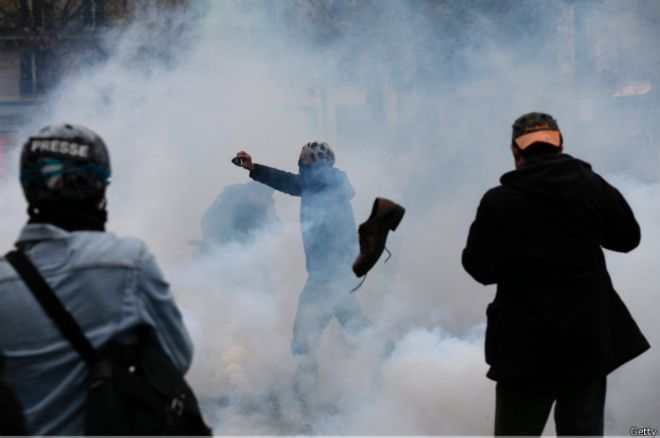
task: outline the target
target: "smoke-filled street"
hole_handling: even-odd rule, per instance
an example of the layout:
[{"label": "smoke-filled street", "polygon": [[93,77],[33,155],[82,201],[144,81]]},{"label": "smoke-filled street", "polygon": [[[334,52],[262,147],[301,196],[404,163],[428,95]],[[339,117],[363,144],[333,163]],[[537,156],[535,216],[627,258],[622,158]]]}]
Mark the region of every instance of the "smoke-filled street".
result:
[{"label": "smoke-filled street", "polygon": [[[112,183],[107,187],[108,232],[144,239],[158,260],[192,338],[194,353],[187,379],[197,396],[205,419],[216,435],[491,435],[494,421],[495,383],[487,378],[484,348],[487,306],[495,297],[495,286],[478,285],[461,267],[461,254],[481,196],[515,166],[510,150],[512,122],[522,114],[537,110],[554,115],[562,130],[564,152],[585,161],[625,196],[641,228],[641,245],[626,255],[604,250],[611,281],[650,344],[652,349],[608,375],[605,420],[606,435],[629,435],[631,427],[659,427],[660,313],[660,90],[660,2],[651,0],[527,1],[290,0],[286,1],[185,1],[177,8],[137,11],[134,20],[106,28],[99,41],[104,54],[72,66],[45,98],[42,106],[16,131],[14,147],[7,147],[0,192],[3,202],[0,241],[9,250],[27,218],[18,173],[21,144],[46,124],[71,122],[88,126],[104,138],[112,158]],[[386,197],[406,207],[405,217],[386,242],[392,258],[381,257],[354,295],[370,325],[356,334],[332,319],[318,345],[318,406],[311,415],[301,405],[292,384],[298,365],[290,347],[299,296],[307,281],[305,227],[300,221],[301,200],[278,191],[239,193],[237,199],[252,197],[265,210],[252,234],[212,237],[216,224],[207,212],[216,199],[234,211],[231,187],[250,182],[249,173],[230,162],[239,151],[248,151],[254,161],[296,174],[301,146],[313,141],[326,141],[334,152],[335,166],[345,173],[355,194],[349,202],[357,225],[369,218],[374,197]],[[555,435],[552,416],[543,433]],[[356,287],[361,279],[351,277],[345,288]]]}]

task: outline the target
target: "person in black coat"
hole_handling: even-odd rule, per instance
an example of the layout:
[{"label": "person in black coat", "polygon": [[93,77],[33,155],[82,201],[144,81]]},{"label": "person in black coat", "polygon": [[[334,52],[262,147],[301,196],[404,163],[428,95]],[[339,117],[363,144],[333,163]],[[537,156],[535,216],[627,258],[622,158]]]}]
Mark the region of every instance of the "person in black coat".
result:
[{"label": "person in black coat", "polygon": [[620,192],[595,173],[587,163],[563,153],[563,139],[555,120],[545,113],[528,113],[517,119],[513,126],[512,150],[517,169],[502,175],[499,186],[488,191],[482,198],[462,256],[463,267],[473,278],[484,285],[497,284],[496,299],[488,306],[485,347],[486,360],[490,367],[487,376],[497,382],[495,425],[495,435],[541,435],[552,405],[556,401],[555,420],[558,435],[602,435],[607,374],[647,350],[649,345],[612,285],[607,269],[602,248],[628,253],[640,243],[640,229],[631,209]]},{"label": "person in black coat", "polygon": [[241,150],[236,157],[242,159],[242,166],[250,171],[250,177],[279,191],[301,198],[300,220],[308,278],[300,295],[293,330],[292,352],[296,360],[297,368],[294,378],[294,389],[306,409],[313,409],[316,402],[317,363],[315,357],[324,331],[332,317],[336,317],[342,327],[350,333],[357,333],[370,324],[351,290],[353,279],[351,266],[355,256],[359,253],[356,226],[350,201],[355,193],[345,173],[334,167],[334,153],[325,142],[309,142],[303,146],[298,163],[300,173],[294,174],[252,162],[251,155]]}]

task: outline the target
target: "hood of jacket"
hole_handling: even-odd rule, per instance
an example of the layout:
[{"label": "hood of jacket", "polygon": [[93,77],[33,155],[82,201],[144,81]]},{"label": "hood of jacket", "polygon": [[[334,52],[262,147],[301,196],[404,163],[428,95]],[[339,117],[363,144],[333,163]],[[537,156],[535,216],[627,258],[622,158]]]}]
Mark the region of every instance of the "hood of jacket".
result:
[{"label": "hood of jacket", "polygon": [[345,199],[352,199],[355,194],[354,190],[350,184],[344,172],[336,168],[328,166],[309,166],[299,165],[301,184],[304,190],[308,192],[323,192],[327,191],[331,192],[333,197]]},{"label": "hood of jacket", "polygon": [[540,197],[560,202],[572,200],[582,195],[589,185],[591,166],[585,162],[566,154],[550,154],[529,159],[519,168],[503,175],[500,180],[502,185],[512,187],[536,197]]}]

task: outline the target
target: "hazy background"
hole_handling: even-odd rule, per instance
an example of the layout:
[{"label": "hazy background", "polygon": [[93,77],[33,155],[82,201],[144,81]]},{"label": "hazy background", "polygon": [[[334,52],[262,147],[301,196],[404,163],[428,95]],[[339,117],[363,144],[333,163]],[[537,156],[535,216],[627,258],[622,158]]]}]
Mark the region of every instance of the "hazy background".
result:
[{"label": "hazy background", "polygon": [[[157,256],[185,315],[197,348],[189,379],[202,400],[204,411],[216,434],[427,434],[486,435],[493,432],[494,383],[486,379],[483,352],[485,309],[495,292],[474,282],[460,267],[460,254],[481,195],[514,165],[509,150],[511,122],[525,111],[553,113],[563,131],[566,152],[586,160],[626,195],[642,227],[642,245],[629,255],[606,253],[614,284],[654,348],[610,376],[606,414],[606,433],[626,435],[631,426],[657,426],[660,409],[659,299],[660,211],[659,161],[660,1],[487,1],[373,0],[195,1],[180,10],[143,15],[130,27],[108,31],[106,57],[68,80],[54,93],[47,111],[24,130],[23,138],[46,123],[71,122],[88,125],[103,137],[111,150],[114,179],[109,191],[109,231],[142,237]],[[289,348],[295,303],[306,277],[298,219],[300,200],[276,193],[276,210],[284,225],[278,232],[266,232],[249,245],[232,245],[206,258],[195,258],[186,240],[200,237],[200,216],[225,186],[250,180],[245,172],[228,161],[241,148],[251,153],[255,161],[295,172],[299,147],[312,139],[328,140],[357,192],[352,204],[358,224],[367,218],[374,196],[387,196],[408,208],[403,222],[388,242],[394,258],[374,268],[357,296],[376,328],[358,339],[348,338],[334,321],[326,333],[319,357],[323,410],[313,418],[303,418],[290,390],[293,365]],[[0,241],[9,248],[26,217],[19,184],[12,179],[0,186],[4,209]],[[384,334],[397,344],[389,357],[383,355]]]}]

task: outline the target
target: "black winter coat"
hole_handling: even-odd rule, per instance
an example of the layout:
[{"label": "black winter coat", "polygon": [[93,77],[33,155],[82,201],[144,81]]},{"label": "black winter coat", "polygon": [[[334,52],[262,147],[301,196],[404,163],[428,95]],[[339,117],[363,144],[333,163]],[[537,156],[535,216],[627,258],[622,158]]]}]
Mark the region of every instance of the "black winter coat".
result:
[{"label": "black winter coat", "polygon": [[333,277],[350,272],[351,264],[359,252],[355,220],[350,202],[355,193],[344,172],[330,166],[314,167],[299,174],[294,174],[255,163],[250,177],[279,191],[301,198],[300,217],[307,272],[311,274]]},{"label": "black winter coat", "polygon": [[612,285],[601,247],[627,253],[640,243],[640,229],[629,206],[621,194],[591,169],[590,165],[565,154],[552,154],[529,160],[518,169],[503,175],[499,186],[488,191],[482,198],[462,256],[463,267],[482,284],[497,284],[496,298],[487,308],[486,361],[491,366],[487,376],[495,380],[544,381],[570,380],[606,374],[648,349],[649,345]]}]

